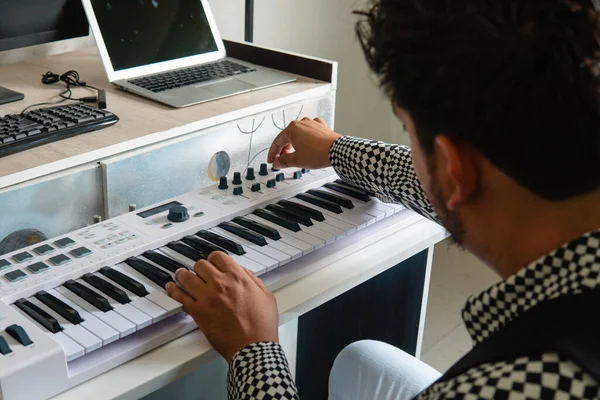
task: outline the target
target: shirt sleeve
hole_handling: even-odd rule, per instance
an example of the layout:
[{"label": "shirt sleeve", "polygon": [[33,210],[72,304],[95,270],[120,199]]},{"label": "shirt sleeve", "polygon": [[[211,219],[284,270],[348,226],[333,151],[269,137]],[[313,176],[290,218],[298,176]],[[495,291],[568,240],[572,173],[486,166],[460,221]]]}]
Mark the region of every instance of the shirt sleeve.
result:
[{"label": "shirt sleeve", "polygon": [[247,346],[236,354],[230,363],[228,375],[228,400],[266,400],[270,399],[293,400],[299,400],[299,396],[283,350],[278,343],[270,342],[261,342]]},{"label": "shirt sleeve", "polygon": [[414,170],[410,148],[398,145],[347,136],[343,136],[335,141],[330,151],[330,162],[342,180],[366,190],[381,200],[388,203],[401,203],[406,207],[437,223],[441,223],[421,185]]}]

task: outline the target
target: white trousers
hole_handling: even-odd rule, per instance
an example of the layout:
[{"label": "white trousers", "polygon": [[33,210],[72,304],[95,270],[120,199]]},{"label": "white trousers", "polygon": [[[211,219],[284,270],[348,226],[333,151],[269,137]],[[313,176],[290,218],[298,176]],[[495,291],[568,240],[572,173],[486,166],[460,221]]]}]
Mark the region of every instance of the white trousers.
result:
[{"label": "white trousers", "polygon": [[441,377],[440,373],[431,367],[397,348],[384,343],[373,341],[362,341],[350,345],[341,352],[336,359],[330,376],[329,387],[329,400],[409,400],[413,398]]}]

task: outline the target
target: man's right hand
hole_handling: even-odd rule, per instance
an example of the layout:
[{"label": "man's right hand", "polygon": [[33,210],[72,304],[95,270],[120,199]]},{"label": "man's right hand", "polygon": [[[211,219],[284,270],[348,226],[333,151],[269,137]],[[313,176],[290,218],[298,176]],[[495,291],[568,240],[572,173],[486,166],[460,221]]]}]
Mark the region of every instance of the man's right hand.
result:
[{"label": "man's right hand", "polygon": [[324,121],[319,118],[313,120],[305,117],[302,121],[293,121],[287,128],[282,131],[274,141],[270,149],[268,156],[268,162],[273,164],[276,169],[294,167],[318,169],[330,166],[329,156],[329,152],[333,144],[341,135],[329,129]]}]

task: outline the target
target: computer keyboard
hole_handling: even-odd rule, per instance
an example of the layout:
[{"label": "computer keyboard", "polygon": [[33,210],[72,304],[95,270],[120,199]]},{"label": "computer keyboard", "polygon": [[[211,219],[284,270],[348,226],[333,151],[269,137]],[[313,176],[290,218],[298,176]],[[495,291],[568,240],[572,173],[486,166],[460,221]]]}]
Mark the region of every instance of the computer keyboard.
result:
[{"label": "computer keyboard", "polygon": [[156,93],[185,86],[191,85],[213,80],[225,78],[256,71],[255,69],[227,60],[196,66],[179,70],[166,72],[161,74],[153,75],[131,80],[128,82]]},{"label": "computer keyboard", "polygon": [[85,104],[79,103],[52,107],[42,108],[21,114],[9,115],[0,118],[0,157],[4,156],[70,137],[97,130],[110,126],[119,121],[117,116],[108,111],[91,107]]}]

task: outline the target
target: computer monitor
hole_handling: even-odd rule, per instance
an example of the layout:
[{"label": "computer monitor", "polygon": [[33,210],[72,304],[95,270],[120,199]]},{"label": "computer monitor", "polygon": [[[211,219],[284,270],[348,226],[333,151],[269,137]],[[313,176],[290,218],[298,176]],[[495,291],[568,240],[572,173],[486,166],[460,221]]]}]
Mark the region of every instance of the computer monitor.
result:
[{"label": "computer monitor", "polygon": [[0,51],[4,51],[24,47],[89,35],[89,25],[80,0],[0,0]]}]

